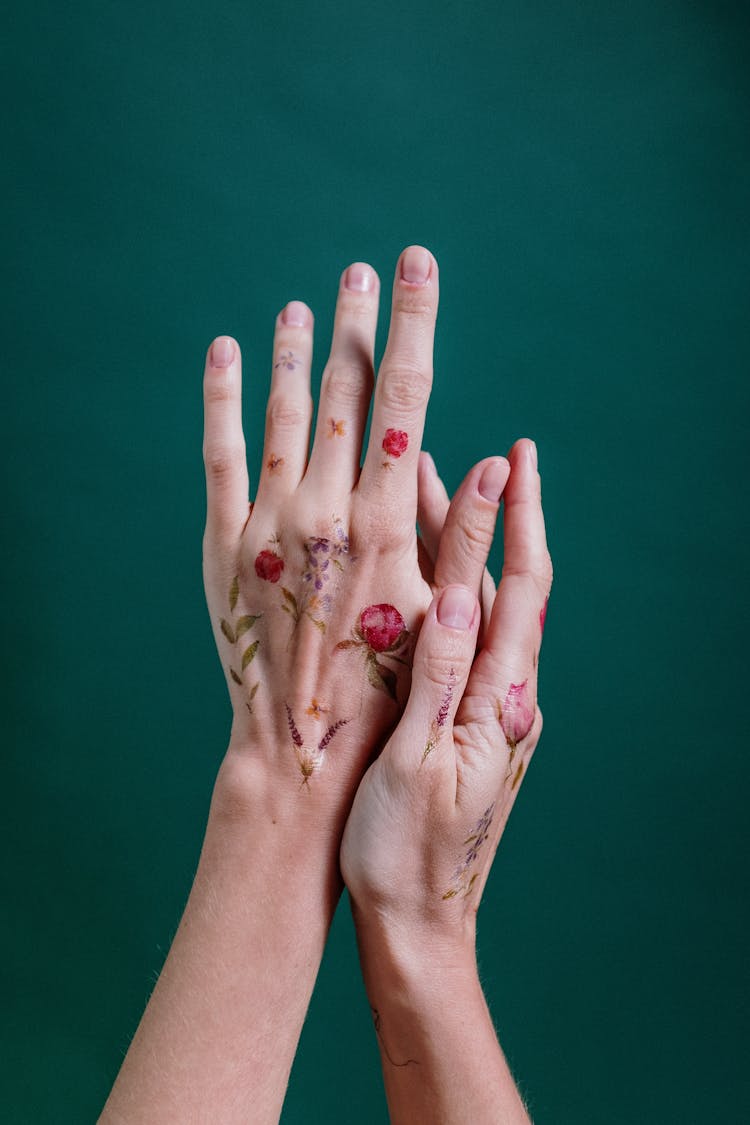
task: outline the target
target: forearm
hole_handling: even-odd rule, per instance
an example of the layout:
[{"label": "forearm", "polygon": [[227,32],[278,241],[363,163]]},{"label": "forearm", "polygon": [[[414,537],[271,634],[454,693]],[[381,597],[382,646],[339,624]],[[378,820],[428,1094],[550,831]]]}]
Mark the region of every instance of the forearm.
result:
[{"label": "forearm", "polygon": [[101,1123],[221,1121],[262,1123],[278,1121],[289,1074],[339,891],[335,865],[310,848],[305,855],[291,841],[284,820],[241,772],[225,765],[216,786],[200,862],[189,900],[166,963],[102,1115]]},{"label": "forearm", "polygon": [[356,921],[361,960],[381,1056],[386,1093],[392,1125],[406,1125],[420,1120],[442,1125],[529,1125],[529,1120],[497,1039],[478,977],[473,944],[452,945],[438,939],[432,941],[428,931],[415,943],[413,930],[406,927],[399,933],[378,924],[373,927]]}]

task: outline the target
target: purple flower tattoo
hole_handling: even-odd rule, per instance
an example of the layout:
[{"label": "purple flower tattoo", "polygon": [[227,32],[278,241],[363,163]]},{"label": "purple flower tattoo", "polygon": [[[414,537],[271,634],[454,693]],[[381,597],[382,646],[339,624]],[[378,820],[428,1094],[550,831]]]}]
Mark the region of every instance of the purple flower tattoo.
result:
[{"label": "purple flower tattoo", "polygon": [[435,748],[445,725],[452,701],[457,678],[454,669],[451,667],[448,681],[442,702],[436,716],[431,725],[420,764],[421,765]]},{"label": "purple flower tattoo", "polygon": [[479,872],[470,870],[475,863],[482,847],[488,838],[495,811],[495,802],[493,802],[482,815],[471,833],[464,841],[467,850],[461,862],[456,869],[451,887],[442,895],[443,900],[450,899],[459,895],[468,896],[479,876]]}]

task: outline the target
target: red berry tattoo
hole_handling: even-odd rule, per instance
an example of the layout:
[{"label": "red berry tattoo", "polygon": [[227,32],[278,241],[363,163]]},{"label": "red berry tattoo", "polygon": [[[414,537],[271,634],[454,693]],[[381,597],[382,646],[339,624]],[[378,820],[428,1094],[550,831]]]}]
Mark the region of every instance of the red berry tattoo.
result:
[{"label": "red berry tattoo", "polygon": [[382,443],[382,447],[386,454],[395,458],[399,458],[407,450],[409,441],[407,432],[390,428],[385,431]]},{"label": "red berry tattoo", "polygon": [[255,559],[255,571],[259,578],[266,580],[272,583],[278,582],[284,569],[284,563],[283,559],[272,551],[266,550],[262,550]]}]

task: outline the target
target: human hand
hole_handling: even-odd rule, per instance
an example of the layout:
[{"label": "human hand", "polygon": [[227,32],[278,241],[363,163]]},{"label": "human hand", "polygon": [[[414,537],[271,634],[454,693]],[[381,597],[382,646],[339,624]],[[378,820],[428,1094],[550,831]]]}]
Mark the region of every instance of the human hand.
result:
[{"label": "human hand", "polygon": [[[362,780],[346,825],[341,854],[342,869],[359,929],[395,927],[413,949],[424,948],[425,936],[473,952],[475,917],[491,861],[541,731],[542,719],[537,702],[538,657],[552,575],[545,534],[535,445],[521,440],[510,451],[511,472],[504,493],[504,573],[488,621],[482,650],[475,656],[480,614],[474,591],[480,584],[493,531],[488,518],[467,526],[465,485],[445,513],[445,495],[431,463],[425,459],[421,467],[420,520],[435,561],[435,579],[440,591],[424,621],[415,652],[411,693],[403,716],[387,745]],[[484,576],[484,597],[489,602],[492,590]]]},{"label": "human hand", "polygon": [[[294,836],[303,835],[308,853],[314,840],[338,841],[357,784],[371,754],[395,723],[408,693],[413,642],[433,594],[419,567],[416,533],[418,457],[432,378],[432,352],[438,301],[438,268],[433,256],[419,246],[403,252],[394,279],[391,327],[375,390],[370,438],[360,473],[363,434],[373,388],[373,358],[379,291],[377,274],[359,263],[342,274],[330,357],[324,370],[314,444],[308,461],[311,416],[310,376],[313,318],[307,306],[294,301],[277,317],[262,469],[254,505],[248,505],[248,483],[241,415],[239,346],[228,337],[216,339],[207,359],[204,381],[208,509],[204,546],[204,577],[210,618],[234,708],[230,748],[218,781],[236,798],[237,785],[255,803],[260,819],[283,823]],[[484,461],[495,507],[508,470],[501,458]],[[428,270],[424,282],[417,281],[417,267]]]}]

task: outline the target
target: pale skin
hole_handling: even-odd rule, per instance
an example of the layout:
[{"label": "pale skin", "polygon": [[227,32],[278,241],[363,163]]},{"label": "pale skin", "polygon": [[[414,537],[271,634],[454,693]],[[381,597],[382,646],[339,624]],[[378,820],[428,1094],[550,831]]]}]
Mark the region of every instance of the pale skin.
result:
[{"label": "pale skin", "polygon": [[[438,263],[424,247],[408,247],[396,263],[389,336],[376,381],[372,370],[380,284],[373,268],[357,262],[341,275],[331,351],[322,382],[316,432],[310,456],[312,313],[302,302],[290,302],[276,320],[262,472],[251,505],[241,415],[240,351],[236,340],[219,336],[208,351],[204,379],[207,517],[203,548],[207,604],[234,711],[230,742],[216,781],[198,872],[172,948],[100,1119],[115,1122],[277,1122],[292,1062],[344,875],[348,884],[393,1122],[529,1121],[503,1057],[479,986],[474,955],[474,919],[489,865],[542,725],[535,697],[541,616],[551,581],[533,443],[522,439],[503,457],[486,458],[472,468],[450,504],[430,459],[419,453],[432,378],[432,353],[438,302]],[[505,497],[505,565],[497,596],[485,568],[502,493]],[[362,437],[375,384],[369,445]],[[490,824],[469,837],[490,806]]]}]

